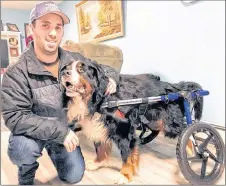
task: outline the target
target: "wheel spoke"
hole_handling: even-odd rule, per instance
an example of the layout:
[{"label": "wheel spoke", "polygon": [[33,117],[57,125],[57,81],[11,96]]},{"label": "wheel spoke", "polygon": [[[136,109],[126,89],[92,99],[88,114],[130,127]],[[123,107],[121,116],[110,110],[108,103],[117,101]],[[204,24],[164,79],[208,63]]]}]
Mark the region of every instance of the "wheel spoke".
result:
[{"label": "wheel spoke", "polygon": [[199,145],[199,151],[202,151],[200,152],[204,151],[204,148],[205,150],[208,144],[212,138],[212,137],[211,133],[205,140],[202,144]]},{"label": "wheel spoke", "polygon": [[206,172],[207,163],[207,159],[205,159],[202,161],[201,174],[201,179],[204,179]]},{"label": "wheel spoke", "polygon": [[207,149],[205,150],[209,153],[209,157],[213,160],[218,163],[220,163],[220,161],[214,156],[212,152]]},{"label": "wheel spoke", "polygon": [[197,140],[194,134],[192,134],[193,140],[194,138],[194,144],[193,142],[194,146],[194,152],[196,156],[198,154],[197,149],[196,149],[198,145]]}]

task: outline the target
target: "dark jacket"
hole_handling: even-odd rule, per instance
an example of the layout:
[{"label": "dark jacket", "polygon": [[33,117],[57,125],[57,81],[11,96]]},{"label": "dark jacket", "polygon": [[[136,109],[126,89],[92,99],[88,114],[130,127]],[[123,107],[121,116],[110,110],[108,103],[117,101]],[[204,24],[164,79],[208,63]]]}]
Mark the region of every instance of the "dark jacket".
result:
[{"label": "dark jacket", "polygon": [[[64,139],[68,133],[69,129],[66,119],[66,113],[62,106],[62,94],[59,82],[51,73],[44,68],[43,64],[39,62],[34,53],[33,43],[32,42],[28,49],[22,53],[17,63],[7,69],[3,77],[2,88],[2,114],[6,125],[14,135],[23,135],[42,140],[52,140],[59,143],[63,143]],[[73,60],[69,52],[59,48],[59,54],[60,62],[59,75],[61,69]],[[102,66],[107,76],[113,78],[118,84],[119,77],[118,73],[113,69],[107,66],[101,65]],[[86,58],[77,52],[77,60],[80,59],[81,61],[85,60],[91,63],[91,60]]]}]

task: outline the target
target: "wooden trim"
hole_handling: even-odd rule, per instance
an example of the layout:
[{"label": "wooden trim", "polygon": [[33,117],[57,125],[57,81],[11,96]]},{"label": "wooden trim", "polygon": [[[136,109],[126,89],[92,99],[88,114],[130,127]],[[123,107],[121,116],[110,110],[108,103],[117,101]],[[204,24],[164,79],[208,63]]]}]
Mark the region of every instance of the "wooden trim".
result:
[{"label": "wooden trim", "polygon": [[89,0],[82,0],[82,1],[76,4],[75,6],[77,7],[83,4]]}]

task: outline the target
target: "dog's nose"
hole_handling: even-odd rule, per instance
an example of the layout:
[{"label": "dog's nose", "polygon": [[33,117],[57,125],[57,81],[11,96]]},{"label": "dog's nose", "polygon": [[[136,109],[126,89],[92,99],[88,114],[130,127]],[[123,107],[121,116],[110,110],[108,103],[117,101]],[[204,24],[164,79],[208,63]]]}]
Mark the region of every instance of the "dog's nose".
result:
[{"label": "dog's nose", "polygon": [[71,80],[71,76],[65,75],[63,75],[63,78],[65,82],[70,82]]}]

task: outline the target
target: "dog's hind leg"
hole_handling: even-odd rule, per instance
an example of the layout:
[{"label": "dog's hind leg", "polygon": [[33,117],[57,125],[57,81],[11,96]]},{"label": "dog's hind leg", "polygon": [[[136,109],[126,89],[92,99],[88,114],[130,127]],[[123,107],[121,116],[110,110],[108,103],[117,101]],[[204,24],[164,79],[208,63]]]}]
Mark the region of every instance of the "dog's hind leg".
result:
[{"label": "dog's hind leg", "polygon": [[89,170],[95,170],[101,167],[106,166],[108,165],[107,161],[111,151],[112,147],[112,143],[109,141],[105,143],[101,142],[94,142],[94,144],[96,151],[96,155],[97,155],[95,159],[93,160],[86,161],[86,169]]},{"label": "dog's hind leg", "polygon": [[122,167],[120,171],[120,175],[118,179],[114,182],[117,184],[125,184],[131,181],[132,181],[133,176],[137,173],[139,167],[139,163],[140,159],[138,147],[136,144],[132,150],[131,148],[131,151],[128,157],[127,156],[125,163],[124,161]]}]

